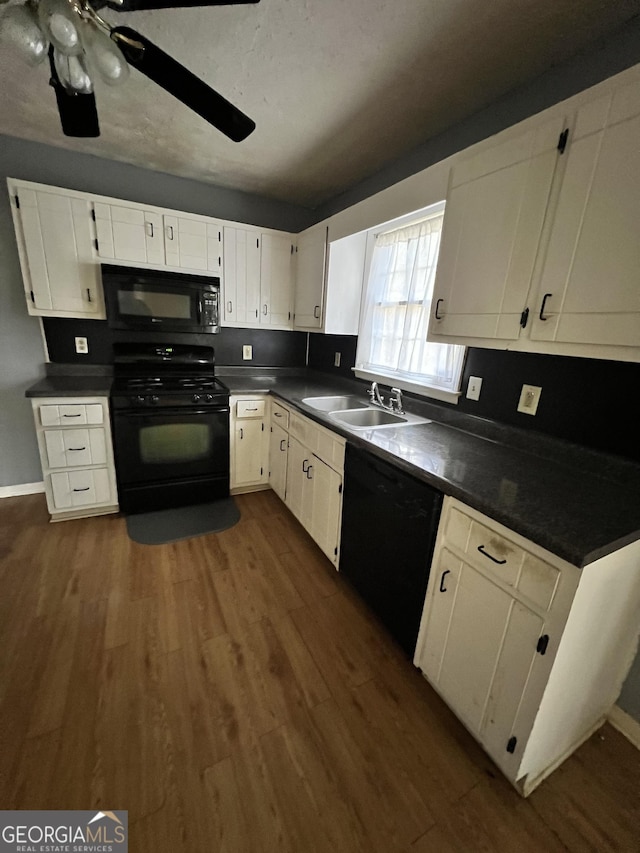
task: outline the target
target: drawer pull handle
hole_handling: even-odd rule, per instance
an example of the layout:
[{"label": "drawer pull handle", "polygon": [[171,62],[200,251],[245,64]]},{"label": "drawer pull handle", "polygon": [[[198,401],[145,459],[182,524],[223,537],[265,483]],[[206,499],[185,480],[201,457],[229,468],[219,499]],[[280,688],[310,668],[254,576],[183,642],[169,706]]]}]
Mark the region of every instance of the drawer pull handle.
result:
[{"label": "drawer pull handle", "polygon": [[310,473],[313,469],[313,465],[309,465],[306,471],[306,475],[309,480],[313,479],[311,475],[310,477]]},{"label": "drawer pull handle", "polygon": [[450,573],[450,570],[446,570],[442,573],[440,581],[439,590],[441,592],[446,592],[448,589],[444,586],[445,576]]},{"label": "drawer pull handle", "polygon": [[278,412],[273,412],[274,416],[280,418],[284,416],[282,414]]},{"label": "drawer pull handle", "polygon": [[86,291],[87,295],[87,299],[90,304],[92,301],[91,289],[87,287]]},{"label": "drawer pull handle", "polygon": [[320,317],[320,305],[315,305],[313,315],[315,319],[319,319]]},{"label": "drawer pull handle", "polygon": [[500,560],[494,557],[485,550],[483,545],[478,546],[477,550],[496,564],[501,565],[505,564],[508,561],[505,559]]},{"label": "drawer pull handle", "polygon": [[[286,439],[282,439],[280,442],[280,451],[284,452],[286,449]],[[283,444],[285,445],[283,448]]]},{"label": "drawer pull handle", "polygon": [[246,406],[245,411],[258,411],[257,407],[252,407],[254,408],[248,407],[247,408]]},{"label": "drawer pull handle", "polygon": [[152,222],[147,222],[146,224],[149,228],[148,235],[151,238],[155,237],[154,236],[154,226]]},{"label": "drawer pull handle", "polygon": [[74,447],[70,447],[69,449],[68,447],[68,451],[82,451],[86,450],[86,447],[80,447],[76,448]]},{"label": "drawer pull handle", "polygon": [[537,653],[541,655],[545,655],[548,646],[549,640],[549,635],[545,634],[539,638],[536,648]]},{"label": "drawer pull handle", "polygon": [[228,308],[228,312],[231,313],[233,309],[233,305],[232,301],[229,300],[227,304]]},{"label": "drawer pull handle", "polygon": [[442,319],[442,315],[439,314],[439,309],[440,303],[444,301],[442,298],[438,298],[436,302],[435,310],[434,315],[436,320],[438,320]]},{"label": "drawer pull handle", "polygon": [[543,297],[540,309],[539,316],[539,320],[546,321],[549,317],[544,316],[544,312],[547,299],[553,295],[552,293],[545,293]]},{"label": "drawer pull handle", "polygon": [[[304,459],[302,463],[302,471],[305,473],[307,473],[308,468],[309,464],[309,460],[308,459]],[[304,466],[306,465],[307,467]]]},{"label": "drawer pull handle", "polygon": [[68,418],[73,418],[80,417],[83,415],[80,413],[76,414],[63,414],[63,417]]},{"label": "drawer pull handle", "polygon": [[263,315],[266,316],[268,312],[268,307],[266,303],[264,304],[263,305]]},{"label": "drawer pull handle", "polygon": [[243,439],[244,435],[243,437],[243,428],[240,428],[240,439]]},{"label": "drawer pull handle", "polygon": [[87,491],[91,488],[89,487],[86,487],[82,488],[73,488],[72,491],[76,492],[80,492]]}]

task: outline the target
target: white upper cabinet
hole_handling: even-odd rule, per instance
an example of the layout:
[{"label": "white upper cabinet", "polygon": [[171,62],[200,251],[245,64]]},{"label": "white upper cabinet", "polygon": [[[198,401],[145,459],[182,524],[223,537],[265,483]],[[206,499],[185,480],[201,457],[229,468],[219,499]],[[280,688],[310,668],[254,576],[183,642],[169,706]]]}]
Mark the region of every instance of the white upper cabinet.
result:
[{"label": "white upper cabinet", "polygon": [[558,142],[565,122],[561,116],[496,144],[486,145],[470,158],[462,159],[452,168],[444,218],[443,232],[432,303],[433,307],[429,330],[429,339],[462,343],[464,338],[512,341],[519,337],[522,313],[525,309],[558,155]]},{"label": "white upper cabinet", "polygon": [[222,266],[222,226],[217,221],[168,214],[139,207],[95,202],[93,206],[97,243],[97,253],[100,258],[203,273],[220,274]]},{"label": "white upper cabinet", "polygon": [[226,226],[224,230],[223,316],[225,325],[258,328],[291,329],[293,287],[293,268],[292,235],[278,232],[264,233],[256,229]]},{"label": "white upper cabinet", "polygon": [[105,316],[99,270],[95,263],[89,203],[81,194],[77,195],[47,187],[36,189],[31,185],[8,180],[12,204],[12,210],[29,313],[34,315],[101,318]]},{"label": "white upper cabinet", "polygon": [[640,80],[583,106],[577,113],[567,149],[563,175],[536,295],[531,302],[532,314],[531,340],[538,341],[640,348],[640,240],[636,229],[640,218]]},{"label": "white upper cabinet", "polygon": [[260,285],[260,253],[259,236],[254,232],[246,229],[231,227],[224,227],[224,266],[223,285],[224,303],[223,316],[226,325],[255,326],[259,323]]},{"label": "white upper cabinet", "polygon": [[635,68],[545,112],[530,129],[516,137],[514,128],[500,135],[497,141],[483,143],[471,158],[463,154],[452,170],[428,336],[429,340],[564,355],[640,361],[640,244],[634,227],[640,216],[640,69]]},{"label": "white upper cabinet", "polygon": [[332,240],[330,221],[309,228],[298,236],[296,259],[294,328],[321,331],[327,334],[357,335],[358,331],[360,305],[364,273],[367,234],[363,232]]},{"label": "white upper cabinet", "polygon": [[260,325],[273,328],[290,329],[291,325],[293,290],[293,246],[292,235],[261,233],[260,287]]},{"label": "white upper cabinet", "polygon": [[295,260],[295,287],[294,324],[295,328],[310,329],[320,329],[322,325],[322,313],[325,284],[325,268],[327,237],[327,229],[325,225],[311,227],[298,236]]}]

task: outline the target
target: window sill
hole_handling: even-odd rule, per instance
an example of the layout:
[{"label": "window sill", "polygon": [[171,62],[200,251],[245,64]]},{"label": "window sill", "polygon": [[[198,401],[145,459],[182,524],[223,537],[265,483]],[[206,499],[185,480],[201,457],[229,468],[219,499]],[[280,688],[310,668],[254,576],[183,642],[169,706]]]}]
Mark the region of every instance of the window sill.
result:
[{"label": "window sill", "polygon": [[434,386],[421,385],[402,378],[387,376],[383,374],[378,374],[355,367],[352,369],[356,377],[362,379],[379,382],[385,385],[389,385],[414,394],[441,401],[457,405],[461,394],[460,390],[456,392]]}]

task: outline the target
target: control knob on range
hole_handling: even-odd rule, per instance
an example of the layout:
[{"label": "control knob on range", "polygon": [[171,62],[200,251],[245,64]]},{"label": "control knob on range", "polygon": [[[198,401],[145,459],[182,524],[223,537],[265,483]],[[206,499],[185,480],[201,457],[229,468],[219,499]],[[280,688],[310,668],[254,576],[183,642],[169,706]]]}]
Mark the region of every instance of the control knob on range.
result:
[{"label": "control knob on range", "polygon": [[141,395],[137,395],[130,398],[130,402],[134,404],[135,405],[144,405],[145,401],[145,397]]},{"label": "control knob on range", "polygon": [[204,397],[204,400],[208,403],[212,402],[213,398],[213,397],[210,393],[206,393]]},{"label": "control knob on range", "polygon": [[159,401],[159,397],[155,395],[154,395],[150,397],[150,403],[154,405],[158,403]]},{"label": "control knob on range", "polygon": [[200,402],[201,398],[199,394],[194,394],[192,397],[192,401],[193,403],[197,403]]}]

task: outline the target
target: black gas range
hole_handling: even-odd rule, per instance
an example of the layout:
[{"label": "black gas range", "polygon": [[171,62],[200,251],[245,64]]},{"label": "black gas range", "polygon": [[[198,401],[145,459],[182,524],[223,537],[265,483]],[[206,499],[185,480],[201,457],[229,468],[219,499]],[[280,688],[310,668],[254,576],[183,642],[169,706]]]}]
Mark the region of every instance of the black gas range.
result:
[{"label": "black gas range", "polygon": [[143,512],[211,501],[229,496],[229,390],[215,375],[214,348],[205,346],[116,343],[114,347],[114,380],[111,392],[114,447],[120,506],[124,513]]}]

